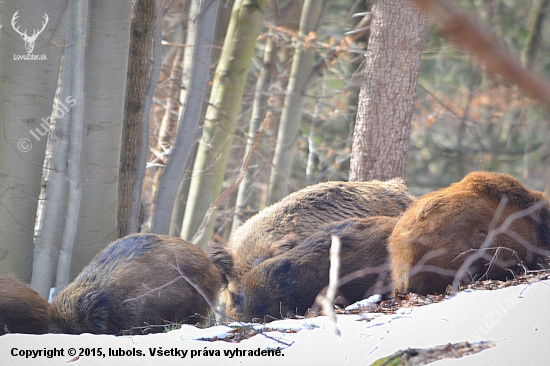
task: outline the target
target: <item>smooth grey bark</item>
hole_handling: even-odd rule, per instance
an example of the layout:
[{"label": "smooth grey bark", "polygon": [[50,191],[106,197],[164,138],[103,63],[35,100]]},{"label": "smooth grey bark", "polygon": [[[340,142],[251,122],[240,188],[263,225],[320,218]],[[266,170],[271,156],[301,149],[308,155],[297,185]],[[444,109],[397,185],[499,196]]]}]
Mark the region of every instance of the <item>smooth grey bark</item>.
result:
[{"label": "smooth grey bark", "polygon": [[[72,111],[76,101],[73,91],[73,69],[76,46],[74,40],[72,26],[67,33],[64,51],[62,73],[60,80],[60,92],[51,119],[56,125],[50,133],[51,153],[50,165],[45,167],[46,185],[44,206],[42,210],[42,220],[34,244],[33,268],[32,272],[31,285],[43,298],[48,299],[50,288],[54,286],[59,251],[66,218],[69,187],[67,176],[69,144],[72,121]],[[66,22],[71,23],[72,17],[73,5],[68,10],[67,18],[71,18]]]},{"label": "smooth grey bark", "polygon": [[[33,257],[33,238],[37,206],[40,190],[43,163],[47,138],[50,127],[49,118],[51,114],[58,80],[62,50],[58,45],[63,43],[65,35],[60,23],[66,7],[66,1],[56,0],[46,0],[38,3],[28,0],[4,2],[1,15],[3,27],[0,39],[0,275],[11,273],[25,281],[30,281],[31,277]],[[22,37],[26,28],[26,36],[32,36],[33,32],[43,30],[36,36],[31,53]],[[16,28],[12,27],[12,20]]]},{"label": "smooth grey bark", "polygon": [[69,190],[65,224],[60,246],[55,284],[58,292],[67,286],[70,281],[70,269],[74,240],[76,235],[81,201],[81,168],[80,164],[83,140],[84,111],[86,106],[84,96],[84,86],[85,62],[84,58],[86,47],[86,41],[88,17],[88,0],[83,0],[74,3],[70,12],[72,20],[70,32],[73,32],[74,46],[72,69],[72,93],[75,101],[82,101],[73,105],[73,112],[70,129],[70,135],[67,163],[67,174]]},{"label": "smooth grey bark", "polygon": [[95,255],[117,236],[117,216],[118,178],[126,86],[131,20],[131,1],[92,0],[89,7],[88,32],[85,57],[84,146],[81,158],[82,172],[80,188],[82,196],[78,224],[78,230],[75,238],[71,264],[70,277],[74,278]]},{"label": "smooth grey bark", "polygon": [[201,0],[200,15],[197,19],[198,29],[195,42],[193,62],[193,71],[188,86],[190,92],[186,93],[186,101],[183,107],[184,111],[181,117],[174,143],[158,187],[152,223],[151,232],[159,234],[168,234],[176,195],[185,166],[194,145],[200,137],[199,121],[209,76],[210,64],[210,57],[216,21],[218,1]]}]

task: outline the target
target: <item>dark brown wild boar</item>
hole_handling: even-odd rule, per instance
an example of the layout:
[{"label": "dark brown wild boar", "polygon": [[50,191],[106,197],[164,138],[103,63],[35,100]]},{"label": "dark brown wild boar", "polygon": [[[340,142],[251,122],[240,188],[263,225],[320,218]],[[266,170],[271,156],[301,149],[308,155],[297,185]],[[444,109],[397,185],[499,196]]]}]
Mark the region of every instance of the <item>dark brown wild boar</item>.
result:
[{"label": "dark brown wild boar", "polygon": [[[203,296],[173,267],[179,268],[183,274],[203,292],[210,302],[215,302],[219,293],[221,277],[218,270],[208,259],[201,249],[190,243],[175,237],[151,234],[137,234],[116,240],[95,256],[74,281],[55,297],[48,314],[48,330],[53,333],[78,334],[82,333],[105,334],[118,334],[133,327],[148,325],[161,325],[174,322],[198,322],[195,313],[207,316],[210,308]],[[163,331],[162,326],[151,331]]]},{"label": "dark brown wild boar", "polygon": [[298,240],[302,240],[316,232],[324,224],[355,217],[386,216],[394,217],[400,215],[415,199],[407,193],[407,188],[402,179],[397,178],[389,181],[349,182],[326,182],[310,186],[293,193],[261,211],[241,225],[230,237],[226,246],[216,243],[210,243],[207,250],[209,257],[222,273],[222,279],[227,285],[224,295],[227,315],[236,315],[234,301],[239,302],[242,291],[242,280],[254,265],[271,257],[277,248],[276,243],[288,234],[295,234]]},{"label": "dark brown wild boar", "polygon": [[[503,196],[507,201],[502,212],[492,227],[499,228],[509,216],[539,203],[539,208],[512,221],[506,232],[500,233],[483,248],[503,247],[513,250],[500,249],[497,256],[494,249],[477,251],[475,255],[482,258],[471,257],[472,264],[456,278],[465,283],[485,277],[502,280],[513,277],[513,272],[518,270],[518,257],[527,267],[532,269],[550,253],[550,204],[547,198],[540,192],[527,189],[510,175],[484,172],[475,172],[469,174],[461,181],[423,196],[407,210],[399,220],[388,242],[392,265],[392,276],[396,292],[415,292],[421,294],[445,292],[447,286],[453,282],[455,276],[467,257],[475,252],[470,249],[480,249],[491,228],[491,223]],[[436,256],[428,260],[429,256]]]},{"label": "dark brown wild boar", "polygon": [[46,321],[47,311],[49,304],[35,291],[29,286],[11,276],[4,276],[0,278],[0,335],[8,333],[42,334],[46,333]]},{"label": "dark brown wild boar", "polygon": [[239,301],[234,303],[233,316],[246,322],[256,318],[266,321],[296,315],[303,315],[314,303],[317,295],[328,285],[329,280],[331,235],[339,236],[341,244],[340,253],[340,278],[359,270],[369,268],[376,271],[344,284],[338,288],[340,299],[338,305],[344,306],[379,292],[390,284],[389,265],[387,246],[387,239],[392,231],[397,219],[384,216],[377,216],[366,218],[354,218],[325,225],[315,233],[304,240],[300,240],[292,234],[284,238],[278,243],[283,252],[257,264],[243,278],[243,291]]}]

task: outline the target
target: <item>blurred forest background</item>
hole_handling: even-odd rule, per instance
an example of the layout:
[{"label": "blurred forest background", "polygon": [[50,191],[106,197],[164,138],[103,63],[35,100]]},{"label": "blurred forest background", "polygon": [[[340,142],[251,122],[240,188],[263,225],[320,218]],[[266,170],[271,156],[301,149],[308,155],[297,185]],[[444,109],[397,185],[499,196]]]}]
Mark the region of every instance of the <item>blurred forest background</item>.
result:
[{"label": "blurred forest background", "polygon": [[[79,8],[57,0],[49,0],[39,6],[27,0],[16,4],[2,1],[1,73],[19,80],[0,79],[0,91],[11,104],[2,104],[6,142],[0,142],[0,178],[2,184],[0,222],[0,257],[9,258],[14,247],[20,248],[17,257],[0,262],[0,273],[15,272],[45,295],[50,286],[67,284],[108,242],[135,231],[165,233],[193,241],[198,223],[203,223],[204,213],[185,206],[216,204],[211,229],[201,240],[226,240],[235,227],[279,197],[270,190],[276,180],[288,186],[287,193],[324,180],[348,180],[354,127],[369,35],[370,14],[374,0],[259,0],[255,1],[141,0],[111,4],[107,1],[83,1]],[[439,35],[430,24],[427,32],[413,111],[406,179],[412,193],[418,195],[456,182],[473,169],[512,174],[530,188],[548,192],[550,188],[550,129],[548,110],[516,88],[485,72],[477,60]],[[493,33],[500,44],[527,67],[550,76],[550,25],[548,0],[469,0],[454,3]],[[37,40],[35,54],[47,53],[48,63],[12,62],[13,53],[25,53],[22,41],[10,25],[17,10],[22,28],[40,28],[44,13],[49,14],[49,24]],[[240,47],[228,59],[244,58],[235,70],[215,78],[215,69],[224,62],[224,40]],[[281,149],[291,151],[291,156],[276,162],[277,138],[283,121],[297,130]],[[42,117],[51,116],[50,125],[40,130],[50,136],[35,142],[28,132],[40,127]],[[140,174],[140,129],[148,134],[149,145],[142,157],[144,171]],[[197,70],[192,57],[207,56],[206,73]],[[14,148],[23,137],[33,142],[29,152]],[[303,70],[293,75],[293,61],[300,50]],[[135,203],[136,171],[144,183]],[[181,132],[180,153],[174,147],[178,125]],[[288,86],[297,82],[304,92],[297,95]],[[231,29],[232,8],[237,22],[249,22]],[[209,143],[196,144],[199,135],[210,137]],[[251,37],[237,40],[239,28]],[[170,204],[159,208],[163,193]],[[81,136],[80,146],[75,146],[74,134]],[[70,273],[60,275],[60,268],[71,268]],[[199,104],[187,110],[195,96]],[[241,98],[237,78],[243,79]],[[45,85],[41,95],[34,86]],[[295,110],[284,110],[293,101]],[[9,126],[18,126],[12,137]],[[35,186],[18,189],[25,182]]]}]

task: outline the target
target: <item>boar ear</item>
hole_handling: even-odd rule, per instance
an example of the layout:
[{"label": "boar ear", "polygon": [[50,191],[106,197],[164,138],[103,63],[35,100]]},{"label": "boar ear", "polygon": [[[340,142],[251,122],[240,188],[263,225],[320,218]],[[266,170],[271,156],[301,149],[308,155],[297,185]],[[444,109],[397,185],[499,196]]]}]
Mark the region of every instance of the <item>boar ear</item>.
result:
[{"label": "boar ear", "polygon": [[297,234],[291,233],[286,235],[281,239],[272,244],[272,256],[276,256],[284,253],[298,245],[300,238]]},{"label": "boar ear", "polygon": [[92,292],[85,295],[81,306],[81,310],[84,315],[85,324],[88,324],[90,331],[94,334],[102,334],[106,333],[107,327],[108,310],[109,302],[107,294],[101,290],[97,292]]},{"label": "boar ear", "polygon": [[276,265],[273,267],[271,276],[274,281],[275,286],[277,287],[281,294],[285,296],[290,297],[294,296],[296,289],[296,283],[300,280],[295,277],[295,267],[292,260],[288,258],[284,258],[282,259],[276,260]]},{"label": "boar ear", "polygon": [[232,257],[226,247],[223,245],[214,241],[210,241],[207,245],[207,255],[210,260],[219,270],[222,276],[222,285],[226,286],[228,283],[228,277],[231,277],[233,270],[233,262]]}]

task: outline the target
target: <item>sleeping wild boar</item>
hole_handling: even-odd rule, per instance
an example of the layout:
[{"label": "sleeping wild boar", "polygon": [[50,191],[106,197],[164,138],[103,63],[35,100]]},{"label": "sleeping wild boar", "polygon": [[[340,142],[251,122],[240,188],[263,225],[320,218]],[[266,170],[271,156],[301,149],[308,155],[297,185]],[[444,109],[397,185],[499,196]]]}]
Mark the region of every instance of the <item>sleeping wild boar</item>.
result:
[{"label": "sleeping wild boar", "polygon": [[[58,294],[54,299],[48,315],[48,330],[53,333],[62,333],[75,334],[85,333],[117,335],[133,327],[142,327],[146,325],[163,325],[167,323],[186,322],[194,323],[198,321],[194,314],[207,316],[210,308],[207,301],[203,297],[174,267],[179,268],[184,275],[201,290],[211,303],[216,301],[219,291],[221,278],[219,272],[199,247],[178,238],[152,234],[136,234],[116,240],[95,256],[74,281]],[[163,331],[162,327],[156,327],[151,331]]]},{"label": "sleeping wild boar", "polygon": [[339,182],[335,181],[316,184],[297,191],[261,211],[238,227],[230,237],[226,246],[213,242],[209,243],[207,252],[211,260],[220,269],[226,289],[223,294],[226,305],[227,316],[234,317],[239,314],[234,308],[239,300],[243,291],[242,280],[255,265],[273,256],[277,249],[277,242],[290,233],[295,235],[298,240],[302,240],[313,234],[324,224],[355,217],[386,216],[394,217],[400,215],[415,199],[407,193],[407,188],[402,179],[397,178],[389,181],[349,182]]},{"label": "sleeping wild boar", "polygon": [[[415,292],[420,294],[435,293],[444,293],[448,284],[452,283],[457,272],[469,255],[476,255],[465,264],[467,271],[461,271],[462,275],[456,280],[466,283],[483,278],[503,280],[513,277],[513,272],[518,270],[518,258],[530,269],[536,268],[538,263],[550,254],[550,204],[547,198],[540,192],[527,189],[510,175],[484,172],[475,172],[469,174],[461,181],[423,196],[406,211],[397,223],[393,233],[388,241],[392,264],[392,276],[396,292]],[[481,251],[471,251],[481,247],[492,228],[501,228],[506,219],[512,220],[518,211],[528,209],[538,203],[539,208],[511,221],[506,231],[497,234],[491,242],[487,241]],[[504,208],[500,216],[496,212],[503,197]],[[495,251],[496,247],[509,248]]]},{"label": "sleeping wild boar", "polygon": [[307,239],[300,240],[292,234],[284,238],[278,243],[281,247],[281,253],[256,264],[243,278],[243,292],[238,301],[234,303],[234,316],[241,320],[248,321],[255,318],[265,321],[295,315],[302,315],[314,304],[316,297],[329,283],[331,235],[339,237],[341,243],[339,279],[358,270],[371,268],[374,272],[344,284],[338,288],[340,299],[338,305],[344,306],[384,290],[390,283],[387,239],[391,233],[397,219],[384,216],[376,216],[367,218],[354,218],[325,225]]},{"label": "sleeping wild boar", "polygon": [[0,279],[0,335],[7,333],[46,334],[46,317],[49,304],[35,291],[29,286],[11,276],[2,276]]}]

